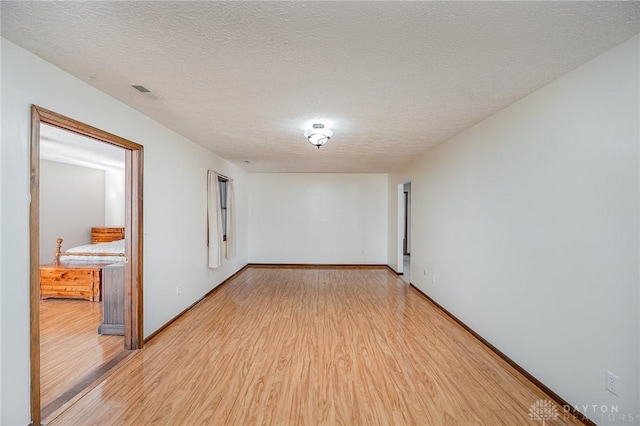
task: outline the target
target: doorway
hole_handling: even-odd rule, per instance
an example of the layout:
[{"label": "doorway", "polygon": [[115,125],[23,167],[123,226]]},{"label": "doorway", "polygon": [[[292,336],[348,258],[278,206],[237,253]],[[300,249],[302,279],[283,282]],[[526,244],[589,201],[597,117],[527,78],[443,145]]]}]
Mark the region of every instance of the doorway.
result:
[{"label": "doorway", "polygon": [[[129,351],[141,348],[143,343],[142,334],[142,212],[143,146],[40,107],[31,105],[31,140],[30,191],[31,195],[30,212],[30,317],[31,331],[30,335],[31,387],[31,412],[32,424],[40,424],[43,414],[41,404],[40,289],[40,131],[43,124],[59,129],[69,131],[124,150],[124,253],[128,261],[124,263],[124,335],[123,350]],[[69,400],[83,389],[77,386],[61,396]],[[116,363],[111,363],[103,368],[110,368]],[[105,372],[95,371],[101,375]]]},{"label": "doorway", "polygon": [[410,256],[411,252],[411,225],[412,221],[411,216],[411,181],[398,184],[398,229],[397,260],[398,264],[397,271],[402,277],[403,281],[411,284],[411,260]]}]

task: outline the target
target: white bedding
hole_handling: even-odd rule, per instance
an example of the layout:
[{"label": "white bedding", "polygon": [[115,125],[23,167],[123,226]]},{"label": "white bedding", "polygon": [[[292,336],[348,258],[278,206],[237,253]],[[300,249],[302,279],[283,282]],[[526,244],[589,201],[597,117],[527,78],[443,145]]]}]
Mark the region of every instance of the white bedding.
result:
[{"label": "white bedding", "polygon": [[61,255],[60,260],[65,261],[75,261],[98,262],[119,262],[124,261],[124,256],[117,256],[117,254],[124,253],[124,239],[106,243],[101,243],[78,246],[66,250],[67,253],[113,253],[115,256],[88,256],[66,255]]}]

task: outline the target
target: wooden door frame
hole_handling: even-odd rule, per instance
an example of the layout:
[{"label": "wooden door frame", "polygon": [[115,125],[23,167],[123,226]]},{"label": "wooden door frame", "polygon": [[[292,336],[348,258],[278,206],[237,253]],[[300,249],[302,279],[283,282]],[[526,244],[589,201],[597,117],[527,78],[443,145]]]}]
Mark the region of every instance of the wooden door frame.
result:
[{"label": "wooden door frame", "polygon": [[396,223],[397,224],[396,231],[396,271],[399,275],[403,275],[404,271],[403,239],[404,229],[403,216],[404,218],[404,183],[399,183],[397,188],[396,205],[397,212]]},{"label": "wooden door frame", "polygon": [[125,270],[125,326],[124,347],[128,350],[140,349],[143,345],[143,267],[142,263],[143,255],[143,146],[54,112],[35,105],[31,105],[30,202],[30,342],[31,386],[31,414],[32,424],[39,425],[41,420],[40,383],[40,316],[39,253],[39,226],[40,124],[44,123],[123,148],[125,153],[125,249],[129,262]]},{"label": "wooden door frame", "polygon": [[407,191],[403,191],[404,195],[404,226],[403,249],[403,255],[409,255],[408,248],[408,223],[409,217],[408,212],[409,204],[408,199],[409,201],[409,194]]}]

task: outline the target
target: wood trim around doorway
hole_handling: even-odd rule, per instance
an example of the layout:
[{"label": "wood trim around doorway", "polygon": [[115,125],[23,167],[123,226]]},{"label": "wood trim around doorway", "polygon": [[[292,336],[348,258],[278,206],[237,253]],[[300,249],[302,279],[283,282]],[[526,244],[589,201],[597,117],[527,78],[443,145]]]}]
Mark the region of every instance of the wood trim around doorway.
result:
[{"label": "wood trim around doorway", "polygon": [[38,106],[31,105],[30,204],[30,343],[31,387],[31,419],[33,425],[39,425],[41,421],[40,378],[40,317],[39,306],[40,296],[39,273],[39,227],[40,125],[44,123],[111,144],[125,149],[125,199],[126,245],[125,252],[129,254],[129,272],[125,284],[125,349],[140,349],[143,344],[143,313],[142,309],[143,281],[143,236],[141,231],[143,226],[143,146],[123,138]]},{"label": "wood trim around doorway", "polygon": [[403,255],[409,255],[408,248],[408,235],[409,223],[408,225],[409,217],[409,193],[406,191],[404,191],[404,226],[403,249]]}]

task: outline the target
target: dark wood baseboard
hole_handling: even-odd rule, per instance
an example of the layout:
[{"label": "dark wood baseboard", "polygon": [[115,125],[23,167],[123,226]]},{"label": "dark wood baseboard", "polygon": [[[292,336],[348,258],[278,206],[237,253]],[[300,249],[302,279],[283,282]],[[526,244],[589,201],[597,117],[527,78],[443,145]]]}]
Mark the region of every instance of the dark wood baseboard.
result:
[{"label": "dark wood baseboard", "polygon": [[395,274],[399,276],[402,275],[402,272],[399,272],[392,268],[391,266],[387,265],[387,269],[393,274]]},{"label": "dark wood baseboard", "polygon": [[209,296],[214,293],[224,285],[233,279],[250,266],[247,264],[240,269],[204,295],[171,319],[166,323],[158,329],[152,333],[146,338],[144,340],[145,344],[155,337],[168,327],[174,322],[191,309],[203,300]]},{"label": "dark wood baseboard", "polygon": [[468,326],[463,322],[410,282],[410,286],[440,310],[447,316],[463,328],[504,361],[516,370],[546,394],[563,408],[571,407],[571,414],[578,420],[588,426],[598,426],[594,422],[582,413],[574,409],[573,406],[545,385],[497,348]]},{"label": "dark wood baseboard", "polygon": [[403,274],[402,272],[398,272],[391,267],[392,266],[388,265],[389,264],[385,265],[388,270],[392,273],[398,276],[404,275]]},{"label": "dark wood baseboard", "polygon": [[248,266],[252,268],[272,268],[295,269],[384,269],[389,267],[385,264],[283,264],[261,263],[249,263]]}]

